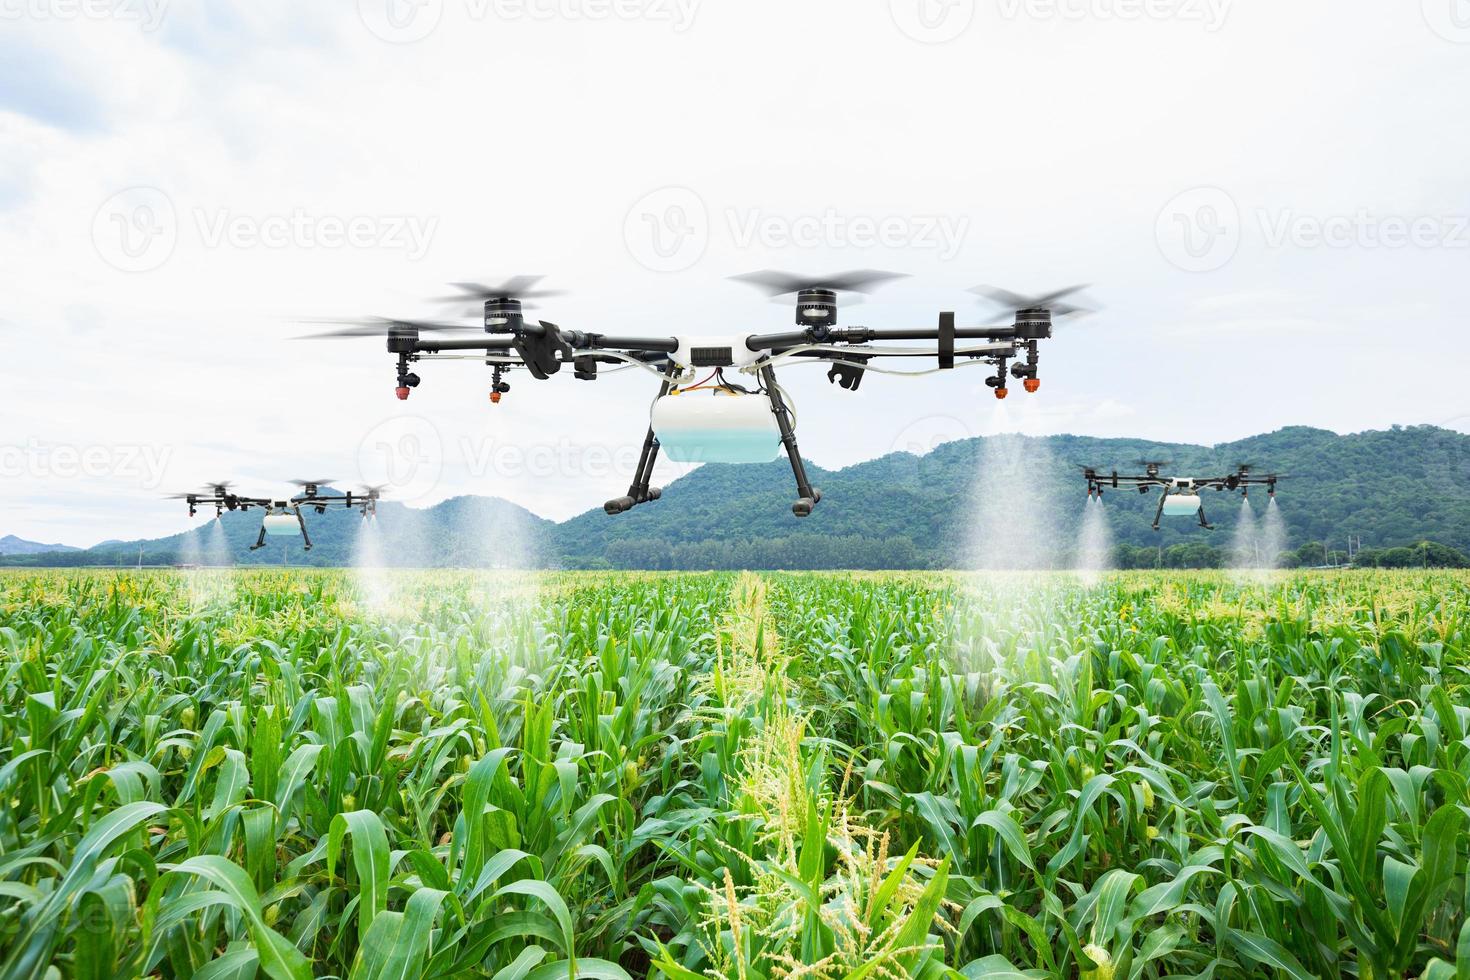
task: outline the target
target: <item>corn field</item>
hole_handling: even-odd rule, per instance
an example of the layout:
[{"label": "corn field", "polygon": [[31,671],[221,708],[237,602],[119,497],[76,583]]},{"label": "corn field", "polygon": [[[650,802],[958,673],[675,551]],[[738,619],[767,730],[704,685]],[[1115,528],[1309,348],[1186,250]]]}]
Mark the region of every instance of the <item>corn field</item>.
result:
[{"label": "corn field", "polygon": [[260,977],[728,978],[1079,977],[1470,978],[1470,694],[1470,576],[1456,573],[1351,573],[1240,581],[1224,575],[1128,573],[1090,584],[1065,576],[971,578],[957,575],[396,573],[370,591],[346,572],[14,573],[0,579],[0,978]]}]

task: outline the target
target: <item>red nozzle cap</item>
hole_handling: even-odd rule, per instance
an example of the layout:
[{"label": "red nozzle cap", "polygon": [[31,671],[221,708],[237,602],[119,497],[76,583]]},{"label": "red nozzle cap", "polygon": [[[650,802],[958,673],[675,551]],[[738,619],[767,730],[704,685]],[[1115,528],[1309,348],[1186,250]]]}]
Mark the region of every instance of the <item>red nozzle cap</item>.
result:
[{"label": "red nozzle cap", "polygon": [[496,390],[492,390],[489,394],[489,399],[492,404],[499,404],[501,399],[502,393]]},{"label": "red nozzle cap", "polygon": [[1023,381],[1023,388],[1029,393],[1035,393],[1039,388],[1040,383],[1038,378],[1028,378]]},{"label": "red nozzle cap", "polygon": [[995,397],[998,399],[1003,399],[1007,397],[1008,393],[1008,389],[1004,387],[999,387],[995,389]]},{"label": "red nozzle cap", "polygon": [[395,393],[398,400],[407,400],[409,396],[410,391],[409,387],[402,386],[395,388]]}]

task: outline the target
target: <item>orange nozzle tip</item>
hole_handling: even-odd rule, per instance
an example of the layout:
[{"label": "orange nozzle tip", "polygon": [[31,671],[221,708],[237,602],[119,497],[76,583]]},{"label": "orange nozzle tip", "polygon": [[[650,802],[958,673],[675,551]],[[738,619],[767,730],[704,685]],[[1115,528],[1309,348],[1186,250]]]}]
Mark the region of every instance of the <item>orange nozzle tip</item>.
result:
[{"label": "orange nozzle tip", "polygon": [[1023,381],[1023,388],[1029,393],[1035,393],[1039,388],[1040,383],[1039,379],[1033,378],[1028,378]]},{"label": "orange nozzle tip", "polygon": [[502,393],[498,391],[491,391],[489,394],[490,403],[497,404],[500,402]]},{"label": "orange nozzle tip", "polygon": [[1008,393],[1008,389],[1004,387],[995,389],[995,397],[998,399],[1003,399],[1007,397]]}]

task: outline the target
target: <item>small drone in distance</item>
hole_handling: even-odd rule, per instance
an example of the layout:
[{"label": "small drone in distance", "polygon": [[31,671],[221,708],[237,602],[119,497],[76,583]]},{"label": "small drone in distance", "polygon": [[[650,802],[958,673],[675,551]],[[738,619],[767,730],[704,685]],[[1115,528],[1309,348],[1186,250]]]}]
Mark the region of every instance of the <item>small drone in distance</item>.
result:
[{"label": "small drone in distance", "polygon": [[[958,326],[954,312],[938,312],[934,325],[887,329],[838,325],[839,296],[864,293],[903,275],[873,270],[859,270],[816,279],[767,270],[733,278],[793,304],[796,329],[770,333],[710,334],[695,327],[665,336],[615,336],[569,329],[524,315],[531,301],[562,294],[536,287],[541,276],[516,276],[494,285],[471,282],[451,284],[458,294],[437,300],[460,305],[463,315],[483,317],[479,324],[377,318],[317,321],[343,325],[313,337],[381,337],[397,363],[395,396],[405,400],[422,381],[412,366],[428,360],[468,359],[490,368],[489,401],[497,405],[510,389],[506,374],[521,369],[542,382],[569,366],[574,379],[594,382],[603,374],[628,368],[645,369],[660,381],[641,455],[626,495],[606,501],[605,512],[614,516],[661,497],[661,489],[650,484],[659,450],[677,462],[759,463],[775,460],[784,447],[796,484],[795,516],[808,517],[822,496],[810,483],[796,440],[794,411],[776,378],[777,367],[826,363],[828,382],[855,393],[867,371],[912,376],[980,364],[993,369],[984,382],[999,399],[1007,396],[1012,378],[1029,393],[1039,390],[1039,343],[1052,336],[1053,318],[1087,311],[1067,300],[1083,285],[1030,297],[983,285],[972,289],[1013,319],[1001,325]],[[929,370],[894,371],[877,365],[885,358],[933,358]],[[481,328],[487,336],[459,339],[442,334]]]},{"label": "small drone in distance", "polygon": [[207,484],[202,490],[170,495],[170,499],[187,500],[189,517],[197,516],[198,507],[214,507],[217,519],[227,511],[246,511],[257,508],[265,510],[257,542],[248,549],[252,551],[265,547],[267,537],[300,534],[306,551],[313,547],[302,511],[304,507],[322,515],[331,507],[360,510],[364,517],[375,514],[382,487],[366,486],[355,492],[335,493],[328,486],[332,480],[291,480],[302,491],[286,500],[245,496],[232,492],[231,483],[224,481]]},{"label": "small drone in distance", "polygon": [[1238,464],[1234,471],[1224,476],[1200,478],[1162,476],[1162,471],[1172,463],[1165,461],[1139,460],[1136,465],[1144,467],[1144,475],[1121,475],[1116,469],[1107,474],[1083,465],[1089,499],[1095,494],[1100,498],[1105,488],[1133,487],[1142,495],[1161,488],[1158,507],[1151,527],[1159,531],[1161,518],[1168,516],[1197,516],[1200,527],[1213,530],[1214,526],[1207,521],[1199,491],[1209,489],[1220,491],[1240,491],[1244,497],[1252,485],[1266,486],[1269,498],[1275,496],[1277,480],[1285,478],[1284,474],[1253,475],[1251,464]]}]

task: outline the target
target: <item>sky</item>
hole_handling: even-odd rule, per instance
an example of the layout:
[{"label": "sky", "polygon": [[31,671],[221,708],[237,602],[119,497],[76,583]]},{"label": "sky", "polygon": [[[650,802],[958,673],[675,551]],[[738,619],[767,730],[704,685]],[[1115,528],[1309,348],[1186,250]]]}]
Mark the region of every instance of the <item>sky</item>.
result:
[{"label": "sky", "polygon": [[[177,532],[189,519],[166,494],[229,478],[245,493],[285,494],[293,477],[390,483],[389,495],[418,507],[464,493],[501,496],[558,520],[625,492],[658,382],[636,370],[588,382],[515,376],[502,404],[490,405],[485,366],[467,361],[421,364],[422,386],[401,403],[381,341],[299,341],[305,318],[336,316],[444,316],[445,282],[537,274],[566,292],[535,312],[565,327],[628,335],[741,334],[789,329],[793,310],[728,277],[767,267],[811,275],[874,267],[908,274],[841,313],[844,324],[929,327],[945,309],[970,326],[1001,319],[969,288],[984,283],[1030,293],[1085,282],[1097,313],[1068,323],[1042,350],[1040,392],[995,402],[977,369],[911,379],[869,376],[856,394],[829,385],[820,367],[787,370],[804,455],[826,468],[1003,429],[1215,444],[1295,424],[1348,432],[1422,422],[1470,431],[1465,287],[1470,238],[1470,1],[1186,0],[366,0],[327,5],[271,0],[0,0],[0,534],[75,545]],[[661,463],[656,483],[686,470]]]}]

